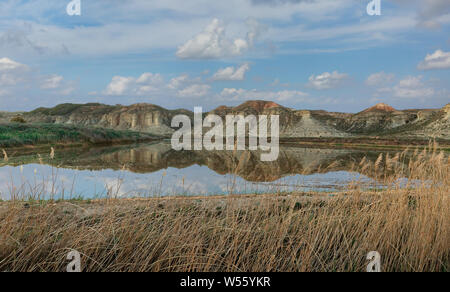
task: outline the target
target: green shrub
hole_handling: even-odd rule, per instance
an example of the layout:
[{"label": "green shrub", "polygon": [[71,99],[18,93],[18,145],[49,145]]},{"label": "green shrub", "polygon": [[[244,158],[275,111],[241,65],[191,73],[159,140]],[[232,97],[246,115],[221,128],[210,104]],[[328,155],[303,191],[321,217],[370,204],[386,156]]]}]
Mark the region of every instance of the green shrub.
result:
[{"label": "green shrub", "polygon": [[23,117],[19,116],[17,116],[13,117],[10,121],[12,123],[18,123],[25,124],[26,122],[26,121]]}]

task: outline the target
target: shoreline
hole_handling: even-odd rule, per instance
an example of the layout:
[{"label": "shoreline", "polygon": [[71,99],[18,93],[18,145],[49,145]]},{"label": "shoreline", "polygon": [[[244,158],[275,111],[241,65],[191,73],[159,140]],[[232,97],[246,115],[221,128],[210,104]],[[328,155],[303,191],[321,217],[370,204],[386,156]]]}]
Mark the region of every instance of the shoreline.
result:
[{"label": "shoreline", "polygon": [[58,149],[67,149],[79,147],[123,145],[159,141],[165,138],[163,137],[147,133],[124,130],[118,130],[96,127],[83,127],[71,125],[53,124],[23,124],[11,123],[9,124],[0,124],[0,149],[24,153],[34,151],[41,151],[48,150],[52,147]]},{"label": "shoreline", "polygon": [[[280,146],[298,146],[308,148],[348,149],[363,150],[404,150],[409,148],[422,150],[435,141],[439,150],[450,151],[450,140],[438,139],[410,139],[363,137],[340,138],[334,137],[321,138],[313,137],[303,137],[301,138],[280,138]],[[40,151],[49,150],[52,146],[56,149],[67,149],[79,147],[94,147],[130,145],[151,142],[170,142],[169,137],[140,137],[132,139],[128,138],[89,142],[73,143],[65,141],[57,141],[53,143],[41,143],[16,146],[0,146],[0,149],[11,150],[24,153],[31,151]],[[139,133],[145,135],[148,133]]]},{"label": "shoreline", "polygon": [[60,142],[40,144],[17,146],[4,147],[0,146],[0,148],[9,151],[14,151],[14,155],[17,156],[17,154],[21,155],[34,154],[38,151],[50,151],[52,147],[56,150],[68,150],[76,148],[91,148],[95,147],[116,146],[125,146],[144,143],[151,143],[163,141],[165,140],[162,138],[152,138],[148,138],[132,139],[120,139],[113,141],[96,142],[94,143],[91,142],[75,143]]},{"label": "shoreline", "polygon": [[[76,198],[39,200],[30,199],[0,200],[0,206],[4,203],[24,203],[24,204],[32,202],[61,203],[69,202],[92,203],[101,203],[105,202],[120,203],[150,202],[161,201],[180,201],[184,200],[188,201],[209,200],[245,199],[264,199],[269,198],[273,199],[278,198],[325,198],[337,197],[340,195],[345,195],[353,190],[327,192],[321,191],[297,192],[275,193],[267,193],[257,194],[253,193],[243,194],[233,194],[229,195],[225,194],[200,195],[184,196],[183,195],[151,197],[109,198],[106,197],[102,198],[86,198],[80,197]],[[380,192],[370,191],[365,191],[364,193],[372,195],[380,194]]]},{"label": "shoreline", "polygon": [[[368,251],[377,249],[386,261],[384,271],[449,271],[446,221],[448,210],[443,189],[439,188],[425,194],[417,190],[392,190],[376,194],[363,193],[356,191],[330,197],[295,195],[290,196],[272,195],[246,197],[123,199],[47,202],[0,202],[0,216],[3,220],[0,244],[3,251],[1,269],[11,271],[63,271],[67,265],[66,258],[67,250],[75,250],[83,254],[83,271],[137,271],[156,272],[161,271],[182,272],[187,270],[201,272],[221,272],[239,269],[246,271],[363,271],[366,265],[365,258]],[[10,259],[10,254],[21,254],[20,262]],[[273,262],[266,260],[275,254],[279,260]],[[33,244],[36,252],[30,253],[26,249]],[[430,228],[431,223],[438,224],[437,228]],[[390,231],[380,234],[380,229]],[[420,250],[414,248],[417,241]]]},{"label": "shoreline", "polygon": [[[82,255],[83,271],[115,272],[124,271],[169,272],[196,271],[200,272],[249,271],[364,271],[367,265],[366,256],[369,251],[378,251],[383,257],[383,271],[449,271],[448,219],[449,210],[449,158],[431,149],[427,152],[414,154],[405,177],[403,164],[394,162],[403,160],[407,154],[403,153],[393,161],[366,161],[358,165],[368,173],[378,174],[381,183],[389,184],[390,188],[365,191],[350,184],[343,190],[330,193],[319,191],[267,192],[263,194],[208,196],[177,196],[142,198],[99,197],[86,200],[77,196],[69,200],[39,200],[30,193],[29,200],[4,201],[0,203],[0,270],[15,271],[64,271],[67,265],[67,252],[74,249]],[[420,179],[423,183],[407,185],[393,185],[401,176],[410,181]]]}]

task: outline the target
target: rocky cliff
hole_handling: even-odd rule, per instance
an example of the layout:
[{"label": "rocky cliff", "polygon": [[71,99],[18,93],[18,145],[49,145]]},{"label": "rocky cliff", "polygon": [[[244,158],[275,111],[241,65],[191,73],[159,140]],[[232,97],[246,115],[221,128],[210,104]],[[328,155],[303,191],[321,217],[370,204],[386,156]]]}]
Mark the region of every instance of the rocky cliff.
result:
[{"label": "rocky cliff", "polygon": [[273,102],[259,101],[248,101],[236,107],[230,107],[222,106],[210,112],[210,113],[219,115],[224,118],[227,115],[279,115],[280,129],[280,137],[344,137],[349,135],[327,124],[321,123],[318,119],[313,118],[310,111],[294,110],[287,108]]},{"label": "rocky cliff", "polygon": [[[383,136],[430,138],[450,139],[450,104],[441,109],[429,109],[397,110],[387,104],[379,104],[355,114],[320,111],[298,110],[285,107],[273,102],[263,101],[248,101],[236,107],[221,106],[208,113],[218,115],[223,118],[227,115],[279,115],[280,123],[280,137],[334,137]],[[184,114],[193,119],[193,112],[188,110],[170,110],[151,104],[137,104],[128,106],[114,105],[116,106],[92,103],[83,105],[69,104],[64,104],[51,108],[40,108],[28,113],[23,113],[24,119],[30,123],[49,123],[72,124],[108,128],[120,130],[134,130],[169,137],[176,130],[171,127],[171,120],[175,115]],[[3,113],[0,117],[0,122],[8,122],[12,114]]]},{"label": "rocky cliff", "polygon": [[194,113],[184,110],[168,110],[158,106],[150,104],[136,104],[128,106],[122,106],[120,105],[112,106],[100,104],[87,104],[83,105],[63,104],[51,109],[41,108],[24,114],[24,118],[29,122],[34,123],[47,123],[72,124],[84,126],[90,126],[101,127],[119,130],[130,130],[144,132],[164,136],[170,136],[174,131],[170,126],[171,121],[174,116],[180,114],[184,114],[192,117]]}]

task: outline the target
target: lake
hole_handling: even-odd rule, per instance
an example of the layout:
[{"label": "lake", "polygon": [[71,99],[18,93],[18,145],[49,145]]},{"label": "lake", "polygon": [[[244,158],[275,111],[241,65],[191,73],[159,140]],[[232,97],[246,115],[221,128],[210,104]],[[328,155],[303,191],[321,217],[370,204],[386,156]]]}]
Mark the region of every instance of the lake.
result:
[{"label": "lake", "polygon": [[3,200],[31,197],[35,199],[66,198],[140,197],[216,195],[231,194],[255,194],[309,191],[331,192],[346,188],[351,184],[364,188],[379,187],[374,179],[362,175],[352,170],[364,158],[375,161],[381,152],[374,150],[333,149],[319,148],[309,148],[294,146],[281,146],[278,160],[273,162],[263,162],[259,160],[260,155],[259,151],[183,151],[179,152],[172,150],[170,143],[160,143],[125,146],[93,147],[57,151],[53,160],[48,153],[11,154],[7,162],[0,163],[0,195]]}]

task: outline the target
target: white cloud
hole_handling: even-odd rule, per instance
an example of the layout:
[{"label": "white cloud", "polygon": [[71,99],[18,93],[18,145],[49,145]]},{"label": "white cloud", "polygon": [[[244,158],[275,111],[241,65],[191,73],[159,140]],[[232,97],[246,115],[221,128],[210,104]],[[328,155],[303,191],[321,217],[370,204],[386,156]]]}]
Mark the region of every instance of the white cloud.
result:
[{"label": "white cloud", "polygon": [[135,92],[138,95],[145,95],[159,92],[159,88],[151,85],[145,85],[138,87]]},{"label": "white cloud", "polygon": [[297,101],[295,102],[305,101],[309,94],[299,91],[291,91],[287,90],[281,91],[259,91],[255,89],[251,90],[231,88],[224,88],[220,94],[220,98],[227,100],[234,100],[238,101],[247,100],[262,100],[282,102],[285,101]]},{"label": "white cloud", "polygon": [[386,73],[382,71],[382,72],[371,74],[366,81],[366,84],[369,86],[385,86],[390,83],[392,83],[395,79],[395,75],[391,73]]},{"label": "white cloud", "polygon": [[346,74],[335,71],[331,73],[327,72],[326,72],[320,75],[313,75],[309,77],[309,81],[307,85],[308,86],[317,90],[324,90],[339,87],[349,76]]},{"label": "white cloud", "polygon": [[211,87],[211,86],[203,84],[193,84],[181,90],[179,90],[177,95],[180,97],[203,97],[209,94]]},{"label": "white cloud", "polygon": [[59,94],[66,96],[71,94],[77,89],[72,85],[71,84],[67,85],[64,89],[63,87],[59,92]]},{"label": "white cloud", "polygon": [[226,35],[225,28],[219,20],[220,19],[214,19],[204,30],[193,38],[189,40],[183,45],[179,47],[176,53],[176,57],[183,59],[215,59],[238,56],[244,53],[253,46],[253,43],[257,33],[253,31],[249,32],[246,39],[241,38],[229,39]]},{"label": "white cloud", "polygon": [[111,82],[110,83],[107,87],[104,93],[107,95],[123,95],[128,92],[135,81],[135,78],[131,77],[114,76]]},{"label": "white cloud", "polygon": [[28,67],[28,66],[21,64],[12,60],[8,58],[1,58],[0,61],[0,72],[17,70],[20,69],[27,69]]},{"label": "white cloud", "polygon": [[10,107],[14,110],[47,105],[50,102],[54,104],[56,97],[67,96],[73,93],[77,87],[75,82],[71,81],[65,81],[63,77],[57,74],[49,75],[43,75],[36,69],[8,58],[0,58],[0,103],[4,110]]},{"label": "white cloud", "polygon": [[[186,44],[178,48],[187,50],[179,51],[181,58],[213,58],[240,55],[252,47],[254,39],[258,37],[263,29],[255,20],[268,24],[267,32],[263,36],[282,45],[285,42],[313,42],[319,40],[333,40],[332,46],[338,46],[330,49],[357,49],[384,44],[388,41],[404,41],[399,37],[399,33],[408,34],[417,24],[416,7],[408,9],[408,13],[393,11],[388,18],[368,18],[363,15],[354,16],[350,11],[365,13],[365,3],[355,5],[355,0],[295,0],[291,1],[279,0],[268,1],[232,0],[222,3],[202,0],[132,1],[114,1],[114,5],[110,5],[111,0],[85,1],[83,11],[96,11],[82,15],[84,23],[96,23],[96,25],[67,25],[44,17],[48,15],[54,15],[61,7],[53,1],[35,0],[32,4],[25,1],[7,0],[8,4],[1,6],[3,24],[7,23],[0,31],[0,47],[1,51],[19,55],[32,54],[39,57],[70,54],[102,56],[132,52],[145,53],[155,49],[172,50],[181,44]],[[213,37],[209,41],[204,38],[218,36],[218,31],[198,33],[205,29],[207,22],[211,22],[211,16],[227,21],[227,38],[224,30],[218,40],[227,40],[215,42]],[[189,43],[196,48],[193,52],[184,47]],[[194,35],[202,36],[201,40],[196,38],[189,40]],[[434,11],[442,12],[443,8],[438,6]],[[254,19],[246,24],[244,19]],[[94,34],[96,41],[91,42]],[[217,50],[212,44],[218,44]],[[312,48],[318,51],[324,48]],[[24,18],[28,21],[18,21]],[[438,0],[443,3],[447,0]],[[217,25],[223,29],[223,25]]]},{"label": "white cloud", "polygon": [[397,85],[391,88],[382,88],[378,91],[381,93],[391,93],[394,97],[401,98],[407,98],[411,99],[420,98],[422,99],[429,98],[435,95],[436,91],[432,88],[427,86],[423,81],[423,76],[409,76],[404,79],[400,81]]},{"label": "white cloud", "polygon": [[241,81],[245,79],[245,75],[248,70],[250,70],[250,66],[248,63],[244,64],[238,68],[233,67],[229,67],[221,69],[216,72],[213,77],[213,80],[222,81]]},{"label": "white cloud", "polygon": [[23,64],[21,64],[8,58],[0,58],[0,86],[13,86],[24,80],[27,76],[24,75],[29,71],[29,67]]},{"label": "white cloud", "polygon": [[55,89],[61,86],[61,82],[62,82],[64,78],[62,76],[56,75],[52,75],[45,79],[41,85],[41,89]]},{"label": "white cloud", "polygon": [[140,77],[136,78],[134,77],[114,76],[106,88],[102,93],[106,96],[123,96],[132,97],[150,95],[153,97],[191,97],[196,98],[206,96],[209,92],[211,88],[208,84],[203,84],[202,78],[191,78],[189,75],[185,74],[172,78],[167,84],[161,74],[157,73],[143,73]]},{"label": "white cloud", "polygon": [[181,75],[171,79],[168,85],[169,88],[172,89],[177,89],[190,82],[190,80],[189,75],[185,74],[184,74],[182,75]]},{"label": "white cloud", "polygon": [[450,69],[450,52],[445,52],[441,50],[438,50],[432,54],[427,54],[425,60],[418,65],[418,69],[423,70],[444,69]]},{"label": "white cloud", "polygon": [[137,88],[135,88],[135,91],[137,95],[143,95],[155,93],[159,91],[160,87],[164,85],[164,80],[161,74],[157,73],[156,74],[150,73],[146,72],[148,73],[143,73],[138,79],[137,77],[136,84]]},{"label": "white cloud", "polygon": [[221,93],[220,95],[223,97],[228,97],[234,99],[242,99],[248,91],[244,89],[228,88],[224,88]]},{"label": "white cloud", "polygon": [[161,75],[162,74],[156,73],[158,74],[148,73],[143,73],[136,81],[137,83],[142,84],[160,84],[164,81]]},{"label": "white cloud", "polygon": [[47,90],[51,90],[58,94],[66,96],[69,95],[75,91],[75,84],[72,82],[65,82],[63,76],[57,75],[51,75],[49,76],[45,76],[41,82],[40,87],[40,89]]},{"label": "white cloud", "polygon": [[159,73],[155,73],[157,74],[146,72],[137,78],[131,77],[118,76],[114,76],[111,81],[103,92],[104,95],[112,96],[133,95],[143,95],[151,93],[158,92],[164,84],[164,79]]},{"label": "white cloud", "polygon": [[17,84],[21,79],[20,75],[12,73],[4,73],[0,74],[0,86],[13,86]]},{"label": "white cloud", "polygon": [[[130,77],[115,76],[107,87],[102,93],[107,96],[119,96],[136,97],[151,93],[151,97],[158,98],[181,98],[185,99],[190,98],[203,98],[208,97],[207,103],[215,101],[234,101],[257,100],[262,100],[282,102],[284,101],[301,102],[307,101],[308,94],[304,92],[295,90],[270,91],[250,90],[239,88],[225,88],[219,93],[212,92],[212,87],[199,77],[195,78],[191,78],[187,73],[170,79],[169,82],[161,82],[162,77],[154,78],[160,74],[153,74],[145,73],[138,78]],[[138,80],[150,79],[159,81],[152,85],[147,85],[139,84]],[[152,78],[146,78],[151,76]]]}]

